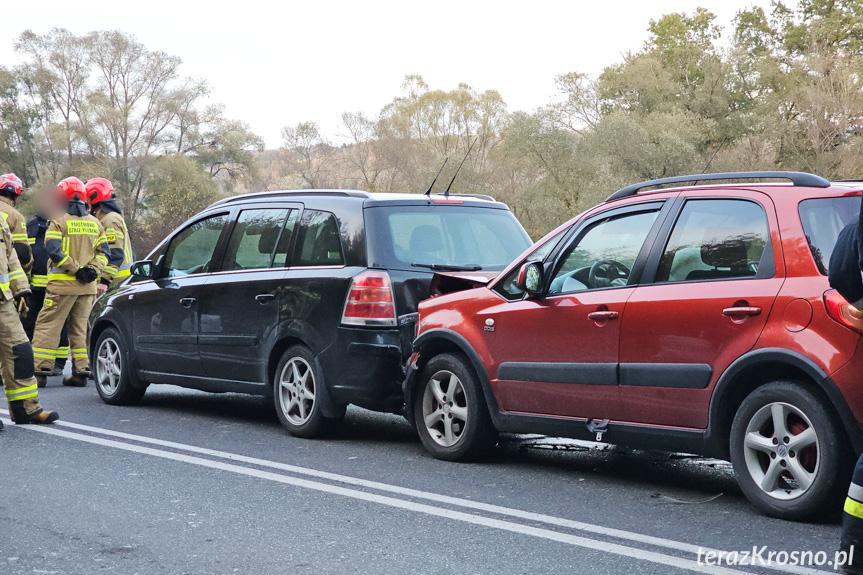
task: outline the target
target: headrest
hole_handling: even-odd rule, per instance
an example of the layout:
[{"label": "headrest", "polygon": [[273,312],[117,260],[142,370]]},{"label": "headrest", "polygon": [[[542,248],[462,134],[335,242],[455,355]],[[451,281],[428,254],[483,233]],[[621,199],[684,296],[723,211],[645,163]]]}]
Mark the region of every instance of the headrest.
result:
[{"label": "headrest", "polygon": [[421,253],[425,254],[437,252],[444,248],[443,239],[439,228],[431,225],[422,225],[416,227],[411,234],[410,243],[410,251],[413,253]]},{"label": "headrest", "polygon": [[706,229],[701,249],[701,258],[704,263],[715,268],[730,268],[748,265],[748,246],[745,238],[741,236],[728,236],[728,228],[714,227]]},{"label": "headrest", "polygon": [[279,232],[279,228],[267,227],[263,229],[258,242],[258,251],[262,254],[271,254],[275,247]]}]

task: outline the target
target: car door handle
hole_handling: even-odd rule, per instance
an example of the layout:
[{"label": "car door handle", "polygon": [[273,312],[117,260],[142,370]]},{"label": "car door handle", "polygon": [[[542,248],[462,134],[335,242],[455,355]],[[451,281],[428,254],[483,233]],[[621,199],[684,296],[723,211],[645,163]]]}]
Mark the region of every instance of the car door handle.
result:
[{"label": "car door handle", "polygon": [[196,298],[191,297],[187,297],[179,300],[179,302],[183,307],[188,309],[189,308],[196,302]]},{"label": "car door handle", "polygon": [[761,314],[761,308],[756,306],[741,306],[737,307],[731,307],[723,309],[723,315],[730,317],[751,316],[755,316]]},{"label": "car door handle", "polygon": [[260,304],[264,305],[266,304],[275,298],[275,295],[270,293],[263,293],[255,296],[255,300],[259,302]]},{"label": "car door handle", "polygon": [[606,321],[616,319],[619,315],[617,311],[605,310],[595,311],[588,314],[588,319],[598,322],[601,321]]}]

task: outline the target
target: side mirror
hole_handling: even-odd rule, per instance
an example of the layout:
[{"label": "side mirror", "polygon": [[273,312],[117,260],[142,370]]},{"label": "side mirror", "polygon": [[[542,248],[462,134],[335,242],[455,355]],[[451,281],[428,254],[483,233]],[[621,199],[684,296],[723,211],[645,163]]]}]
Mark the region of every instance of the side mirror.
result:
[{"label": "side mirror", "polygon": [[542,265],[538,262],[530,262],[523,265],[520,269],[516,284],[519,289],[523,290],[533,297],[541,294],[543,283],[543,272]]},{"label": "side mirror", "polygon": [[155,267],[152,261],[146,260],[144,261],[138,261],[133,263],[130,269],[130,273],[134,276],[139,278],[150,279],[154,278]]}]

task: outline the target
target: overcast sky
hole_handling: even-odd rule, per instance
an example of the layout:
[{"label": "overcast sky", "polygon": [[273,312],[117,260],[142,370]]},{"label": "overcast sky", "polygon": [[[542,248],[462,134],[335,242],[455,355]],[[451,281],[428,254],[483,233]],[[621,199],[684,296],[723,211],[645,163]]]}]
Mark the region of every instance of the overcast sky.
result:
[{"label": "overcast sky", "polygon": [[503,2],[437,0],[433,1],[271,1],[191,2],[186,0],[104,1],[11,0],[3,2],[0,18],[4,32],[0,44],[0,65],[12,66],[21,60],[12,47],[13,39],[27,28],[42,34],[54,27],[64,27],[77,34],[103,29],[120,29],[133,34],[148,47],[182,57],[182,75],[206,78],[213,89],[212,100],[226,104],[228,116],[244,120],[273,147],[280,145],[280,128],[307,120],[315,121],[333,138],[342,132],[339,119],[343,111],[362,111],[373,116],[398,93],[405,74],[421,74],[432,88],[450,89],[464,81],[478,91],[497,89],[512,110],[532,110],[547,103],[554,94],[554,76],[573,70],[594,75],[645,43],[649,20],[669,12],[690,11],[701,5],[716,13],[727,34],[736,11],[752,5],[769,6],[769,0],[591,0]]}]

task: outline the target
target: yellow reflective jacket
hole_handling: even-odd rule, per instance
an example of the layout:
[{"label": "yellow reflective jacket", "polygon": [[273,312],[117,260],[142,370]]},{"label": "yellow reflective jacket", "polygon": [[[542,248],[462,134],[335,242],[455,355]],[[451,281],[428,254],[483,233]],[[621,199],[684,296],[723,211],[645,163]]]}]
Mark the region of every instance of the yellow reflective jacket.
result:
[{"label": "yellow reflective jacket", "polygon": [[102,279],[107,280],[112,286],[118,284],[130,275],[130,269],[133,262],[133,252],[128,232],[123,216],[119,213],[98,209],[93,213],[103,226],[109,247],[109,261],[102,274]]},{"label": "yellow reflective jacket", "polygon": [[96,294],[98,281],[85,284],[76,279],[75,274],[79,268],[89,266],[101,273],[107,264],[109,251],[104,229],[98,219],[90,215],[76,215],[68,213],[55,220],[51,221],[45,235],[45,244],[50,260],[49,264],[47,288],[48,292],[60,295],[87,295]]},{"label": "yellow reflective jacket", "polygon": [[0,196],[0,213],[7,224],[10,230],[19,261],[23,269],[28,273],[32,265],[32,253],[28,239],[26,224],[26,220],[21,214],[13,205],[12,200],[4,196]]},{"label": "yellow reflective jacket", "polygon": [[30,289],[26,274],[21,266],[15,249],[11,231],[4,218],[0,218],[0,293],[1,301],[10,301],[15,296]]}]

